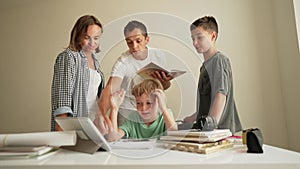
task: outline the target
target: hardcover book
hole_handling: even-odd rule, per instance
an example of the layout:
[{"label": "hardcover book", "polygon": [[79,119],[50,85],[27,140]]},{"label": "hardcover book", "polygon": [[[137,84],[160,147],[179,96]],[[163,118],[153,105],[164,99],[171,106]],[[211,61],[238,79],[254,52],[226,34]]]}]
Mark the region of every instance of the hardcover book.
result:
[{"label": "hardcover book", "polygon": [[164,72],[167,76],[171,76],[171,77],[175,78],[187,72],[182,70],[177,70],[173,69],[171,70],[167,70],[167,69],[160,66],[152,62],[148,64],[142,68],[136,73],[144,78],[152,77],[152,74],[156,71],[160,72]]}]

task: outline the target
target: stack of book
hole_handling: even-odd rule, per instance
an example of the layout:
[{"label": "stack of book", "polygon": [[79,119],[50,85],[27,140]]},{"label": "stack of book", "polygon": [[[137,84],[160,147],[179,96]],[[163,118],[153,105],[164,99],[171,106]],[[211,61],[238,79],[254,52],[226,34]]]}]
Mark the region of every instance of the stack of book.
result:
[{"label": "stack of book", "polygon": [[28,133],[6,134],[0,134],[0,159],[24,158],[31,158],[35,157],[37,158],[41,157],[45,157],[51,154],[57,150],[61,146],[71,146],[76,144],[76,138],[77,136],[75,131],[68,131],[64,132],[40,132]]},{"label": "stack of book", "polygon": [[165,136],[161,136],[160,138],[160,142],[163,147],[175,150],[185,151],[189,152],[193,152],[202,154],[206,154],[222,150],[224,149],[233,147],[233,143],[225,138],[229,138],[232,134],[229,129],[216,129],[212,131],[187,130],[172,131],[168,131],[168,134]]}]

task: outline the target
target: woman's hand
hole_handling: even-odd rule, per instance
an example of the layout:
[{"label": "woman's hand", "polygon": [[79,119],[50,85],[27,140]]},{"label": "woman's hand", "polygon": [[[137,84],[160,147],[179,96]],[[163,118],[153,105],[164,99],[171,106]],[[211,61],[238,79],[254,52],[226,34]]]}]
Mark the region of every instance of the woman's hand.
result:
[{"label": "woman's hand", "polygon": [[[63,131],[63,130],[56,122],[56,124],[55,127],[56,125],[55,130],[58,131]],[[68,117],[68,113],[64,113],[64,114],[57,115],[56,117]]]}]

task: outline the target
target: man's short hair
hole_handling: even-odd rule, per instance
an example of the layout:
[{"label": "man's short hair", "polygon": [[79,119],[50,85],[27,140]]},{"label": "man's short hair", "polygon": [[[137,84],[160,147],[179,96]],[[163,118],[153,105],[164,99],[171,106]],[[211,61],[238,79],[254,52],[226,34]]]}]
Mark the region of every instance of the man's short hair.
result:
[{"label": "man's short hair", "polygon": [[146,38],[148,35],[146,26],[142,23],[138,21],[134,20],[132,21],[131,21],[125,26],[124,31],[124,36],[126,36],[126,33],[129,32],[133,31],[135,28],[140,29],[142,33]]}]

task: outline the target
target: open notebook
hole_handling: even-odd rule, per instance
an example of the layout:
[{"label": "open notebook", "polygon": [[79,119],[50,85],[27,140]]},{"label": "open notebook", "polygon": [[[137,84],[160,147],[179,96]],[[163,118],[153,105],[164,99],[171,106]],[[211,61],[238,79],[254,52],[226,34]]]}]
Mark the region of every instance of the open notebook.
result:
[{"label": "open notebook", "polygon": [[64,147],[64,148],[76,151],[78,151],[92,154],[101,148],[107,151],[111,151],[113,149],[149,149],[154,147],[156,142],[155,140],[141,139],[143,140],[127,139],[123,139],[116,142],[108,142],[105,138],[100,132],[91,120],[87,117],[57,117],[55,120],[60,126],[64,131],[68,131],[75,130],[77,134],[77,141],[75,146],[68,146]]}]

